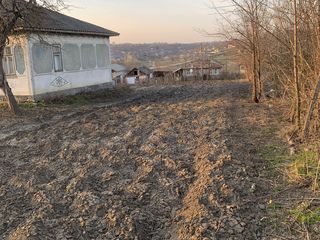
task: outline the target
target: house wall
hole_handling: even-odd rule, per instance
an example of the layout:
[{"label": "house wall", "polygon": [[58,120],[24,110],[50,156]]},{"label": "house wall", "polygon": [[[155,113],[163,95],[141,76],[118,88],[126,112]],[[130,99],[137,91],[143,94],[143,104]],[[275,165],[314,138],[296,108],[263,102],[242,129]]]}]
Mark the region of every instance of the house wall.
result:
[{"label": "house wall", "polygon": [[[32,85],[30,80],[31,76],[31,68],[29,60],[28,62],[29,56],[29,51],[28,42],[26,36],[22,35],[18,36],[9,38],[9,42],[7,46],[11,47],[14,49],[15,46],[21,46],[23,50],[23,54],[24,64],[25,70],[23,74],[18,73],[15,66],[15,71],[16,73],[12,75],[7,75],[7,80],[15,96],[32,96],[33,92]],[[4,96],[4,94],[1,89],[0,92],[0,96]],[[13,64],[16,65],[16,61]]]},{"label": "house wall", "polygon": [[206,68],[202,69],[194,68],[191,73],[190,69],[183,69],[182,75],[181,77],[186,80],[194,80],[198,79],[203,78],[206,80],[215,79],[220,76],[221,72],[221,69],[217,68],[212,68],[208,69]]},{"label": "house wall", "polygon": [[[106,67],[95,67],[89,70],[83,69],[82,63],[80,70],[68,71],[64,70],[61,72],[56,72],[53,70],[49,73],[42,74],[36,73],[32,57],[29,58],[31,69],[31,79],[34,97],[36,98],[49,96],[55,96],[60,92],[64,94],[74,94],[85,90],[95,86],[112,86],[111,60],[110,57],[110,44],[108,38],[67,35],[44,35],[41,39],[50,44],[60,44],[62,48],[61,51],[63,56],[64,53],[63,44],[76,44],[81,50],[81,44],[92,44],[96,47],[96,44],[106,44],[108,47],[109,61]],[[40,43],[37,35],[30,35],[28,43],[29,52],[32,53],[33,46]],[[80,50],[80,60],[82,58]]]}]

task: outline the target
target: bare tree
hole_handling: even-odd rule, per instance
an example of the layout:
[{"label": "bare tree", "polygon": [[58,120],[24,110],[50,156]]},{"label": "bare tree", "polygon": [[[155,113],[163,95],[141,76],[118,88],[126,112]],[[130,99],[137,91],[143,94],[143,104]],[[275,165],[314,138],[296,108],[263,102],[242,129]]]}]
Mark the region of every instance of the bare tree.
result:
[{"label": "bare tree", "polygon": [[[221,8],[216,8],[216,10],[223,18],[229,26],[228,33],[223,34],[228,38],[237,41],[237,45],[241,53],[242,60],[247,67],[247,77],[252,81],[253,99],[257,103],[263,95],[264,81],[268,80],[267,84],[282,91],[284,99],[291,103],[290,116],[295,122],[300,129],[303,124],[302,120],[310,121],[309,117],[305,116],[310,106],[316,106],[320,107],[319,100],[315,105],[312,95],[316,88],[320,75],[320,0],[228,0],[233,8],[231,17],[228,15],[221,14]],[[316,130],[320,130],[320,121],[314,121],[310,126]],[[320,111],[316,111],[313,115],[313,119],[320,119]]]},{"label": "bare tree", "polygon": [[254,102],[258,103],[263,94],[262,69],[262,61],[263,57],[262,52],[262,37],[264,30],[264,25],[266,14],[266,0],[231,0],[235,9],[234,11],[238,18],[237,24],[235,21],[227,20],[231,28],[231,34],[227,34],[233,39],[236,40],[240,49],[243,53],[247,53],[248,57],[247,64],[245,64],[248,68],[248,77],[252,82],[252,97]]},{"label": "bare tree", "polygon": [[[9,41],[9,37],[16,33],[16,27],[19,22],[24,26],[26,26],[31,29],[41,21],[41,17],[37,14],[37,10],[41,8],[45,8],[55,10],[57,10],[64,6],[63,1],[61,0],[0,0],[0,59],[3,60],[5,47]],[[2,64],[0,64],[0,89],[4,92],[10,111],[15,114],[19,114],[18,106],[16,100],[8,83],[4,69]]]},{"label": "bare tree", "polygon": [[301,127],[301,107],[300,90],[299,75],[298,56],[298,19],[297,4],[297,0],[293,0],[293,8],[294,22],[293,47],[293,54],[294,74],[294,78],[296,93],[296,100],[295,98],[296,104],[296,121],[299,128]]}]

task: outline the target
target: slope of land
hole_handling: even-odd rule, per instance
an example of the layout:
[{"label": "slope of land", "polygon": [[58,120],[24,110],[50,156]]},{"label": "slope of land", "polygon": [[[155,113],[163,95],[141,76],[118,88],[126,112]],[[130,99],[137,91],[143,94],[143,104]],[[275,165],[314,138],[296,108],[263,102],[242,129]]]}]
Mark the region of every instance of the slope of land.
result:
[{"label": "slope of land", "polygon": [[267,199],[270,187],[266,173],[266,163],[260,159],[258,152],[270,139],[264,139],[260,131],[267,127],[273,111],[266,105],[255,105],[248,102],[249,86],[247,82],[234,82],[216,82],[178,86],[156,87],[141,89],[129,100],[83,107],[37,110],[28,110],[23,118],[0,117],[0,239],[9,239],[166,239],[170,240],[215,239],[270,239],[263,230]]}]

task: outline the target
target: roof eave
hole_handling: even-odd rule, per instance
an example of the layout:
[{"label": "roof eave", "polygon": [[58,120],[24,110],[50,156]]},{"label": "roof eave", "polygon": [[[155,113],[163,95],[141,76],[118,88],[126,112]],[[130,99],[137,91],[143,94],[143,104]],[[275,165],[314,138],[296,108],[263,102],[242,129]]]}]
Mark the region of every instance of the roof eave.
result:
[{"label": "roof eave", "polygon": [[83,35],[91,36],[106,37],[115,37],[120,35],[120,33],[114,32],[113,31],[102,33],[104,32],[95,32],[77,31],[62,30],[54,29],[49,29],[31,28],[24,28],[20,27],[20,28],[15,29],[15,32],[23,32],[40,33],[38,32],[45,33],[49,33],[64,34]]}]

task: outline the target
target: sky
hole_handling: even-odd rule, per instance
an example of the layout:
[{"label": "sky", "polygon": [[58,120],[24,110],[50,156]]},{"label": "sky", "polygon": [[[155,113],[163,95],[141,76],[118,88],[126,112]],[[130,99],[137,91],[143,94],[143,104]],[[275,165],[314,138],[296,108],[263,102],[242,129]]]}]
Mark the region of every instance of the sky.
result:
[{"label": "sky", "polygon": [[210,1],[213,1],[217,6],[221,5],[223,0],[65,0],[66,4],[69,5],[69,9],[64,11],[65,14],[100,26],[120,33],[120,37],[113,37],[110,42],[121,43],[147,43],[162,42],[177,43],[204,42],[216,40],[203,34],[203,30],[211,33],[217,31],[217,22],[212,10],[210,10]]}]

